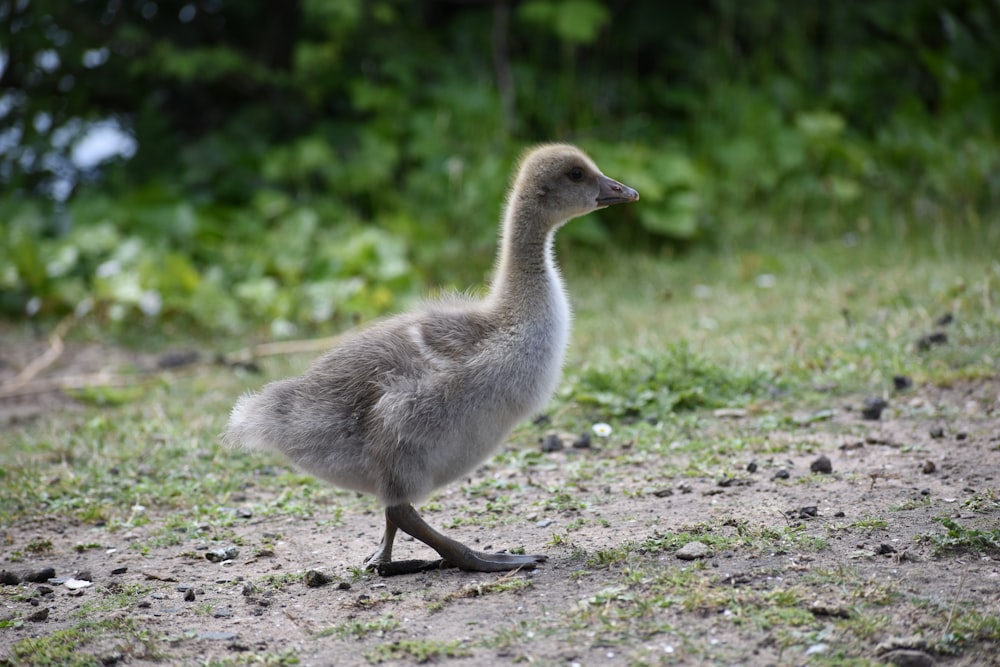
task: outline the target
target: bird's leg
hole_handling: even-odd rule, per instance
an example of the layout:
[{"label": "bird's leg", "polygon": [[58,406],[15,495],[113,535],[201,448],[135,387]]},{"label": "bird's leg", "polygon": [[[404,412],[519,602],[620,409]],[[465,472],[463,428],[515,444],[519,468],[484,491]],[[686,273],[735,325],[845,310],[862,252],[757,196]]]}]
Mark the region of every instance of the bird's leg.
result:
[{"label": "bird's leg", "polygon": [[445,561],[441,566],[454,566],[466,571],[500,572],[518,569],[533,569],[538,565],[546,561],[547,557],[543,555],[493,554],[478,552],[436,531],[424,521],[410,504],[386,507],[387,521],[437,551]]},{"label": "bird's leg", "polygon": [[397,531],[397,526],[389,519],[387,510],[385,532],[378,548],[364,563],[364,570],[376,571],[382,576],[391,576],[401,574],[409,574],[441,568],[445,565],[441,559],[431,561],[425,560],[415,560],[393,561],[391,557],[394,541]]},{"label": "bird's leg", "polygon": [[376,570],[380,566],[391,561],[391,555],[397,528],[387,517],[385,529],[382,539],[378,547],[374,553],[365,560],[364,567],[367,570]]}]

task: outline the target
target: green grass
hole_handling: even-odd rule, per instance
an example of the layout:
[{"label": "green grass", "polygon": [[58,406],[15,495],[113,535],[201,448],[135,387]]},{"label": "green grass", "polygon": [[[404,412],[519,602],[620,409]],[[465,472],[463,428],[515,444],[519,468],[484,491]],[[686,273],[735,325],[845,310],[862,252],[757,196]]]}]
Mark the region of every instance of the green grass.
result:
[{"label": "green grass", "polygon": [[[705,619],[750,633],[765,633],[777,648],[789,652],[818,641],[811,593],[822,590],[850,614],[827,621],[827,631],[867,646],[896,629],[893,606],[909,595],[892,581],[868,580],[849,569],[810,569],[795,582],[780,569],[748,585],[731,584],[710,564],[678,562],[671,554],[692,539],[748,562],[787,563],[791,557],[819,558],[838,540],[890,527],[898,511],[928,509],[935,500],[924,496],[833,525],[746,522],[715,515],[694,525],[601,513],[616,494],[640,498],[660,490],[744,476],[747,460],[758,460],[766,477],[784,457],[814,455],[820,446],[808,435],[819,428],[846,435],[855,433],[832,419],[841,395],[892,395],[892,375],[907,375],[917,383],[945,384],[1000,372],[1000,264],[981,248],[952,251],[859,244],[743,252],[721,257],[563,257],[577,321],[565,379],[548,411],[548,424],[522,424],[485,474],[429,502],[428,512],[439,526],[468,532],[556,518],[558,531],[543,537],[576,568],[556,571],[582,585],[578,604],[528,621],[514,620],[464,643],[407,638],[398,604],[407,597],[383,589],[355,605],[366,614],[314,632],[313,639],[358,643],[368,661],[446,661],[485,647],[505,647],[517,656],[537,637],[555,636],[572,645],[627,650],[630,661],[656,664],[664,657],[646,646],[666,640],[691,663],[703,658],[706,635],[691,631],[689,619]],[[0,524],[73,520],[91,528],[81,553],[136,532],[129,546],[144,554],[163,549],[180,558],[202,543],[241,543],[244,508],[257,519],[295,520],[323,530],[343,524],[345,515],[377,510],[374,503],[292,471],[279,457],[228,450],[217,441],[233,399],[246,389],[305,368],[310,356],[264,359],[261,377],[214,370],[165,377],[118,405],[57,414],[6,428],[0,453]],[[149,656],[156,647],[140,620],[74,620],[74,626],[14,645],[15,664],[96,664],[86,651],[102,633]],[[997,641],[1000,628],[989,614],[948,604],[925,609],[927,627],[937,627],[939,648],[960,652],[978,642]],[[422,598],[406,613],[452,613],[476,594],[504,600],[535,595],[543,587],[520,575]],[[996,555],[1000,537],[988,524],[940,519],[942,529],[924,538],[940,555]],[[548,456],[536,445],[552,429],[592,436],[592,450]],[[261,595],[302,591],[302,573],[281,571],[252,581]],[[947,345],[920,352],[914,343],[944,313],[954,313]],[[87,603],[91,613],[128,608],[144,588],[124,588]],[[963,502],[963,513],[989,520],[998,510],[997,492],[986,488]],[[55,547],[46,537],[33,537],[5,551],[8,562],[49,555]],[[283,653],[255,652],[210,664],[294,664],[294,657]],[[280,541],[272,535],[240,544],[244,555],[274,553]],[[801,475],[784,488],[796,490],[832,483],[834,476]],[[859,657],[834,650],[812,664],[866,664]],[[745,417],[721,425],[712,408],[743,408]],[[627,537],[617,535],[617,527],[633,520],[641,527]],[[590,528],[608,536],[599,546],[584,541]],[[609,437],[593,435],[596,421],[612,425]],[[354,569],[353,581],[366,582],[372,576]],[[794,433],[786,442],[771,433]]]}]

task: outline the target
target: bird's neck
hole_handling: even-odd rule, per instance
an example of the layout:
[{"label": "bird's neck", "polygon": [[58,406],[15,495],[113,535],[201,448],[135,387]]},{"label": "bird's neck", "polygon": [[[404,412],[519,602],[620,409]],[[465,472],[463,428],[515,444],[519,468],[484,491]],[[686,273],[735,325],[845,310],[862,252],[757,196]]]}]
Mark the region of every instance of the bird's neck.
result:
[{"label": "bird's neck", "polygon": [[558,225],[549,226],[537,224],[533,210],[513,201],[505,216],[499,251],[489,298],[491,304],[505,313],[518,319],[553,318],[568,325],[569,314],[562,280],[554,260],[552,247],[555,230]]}]

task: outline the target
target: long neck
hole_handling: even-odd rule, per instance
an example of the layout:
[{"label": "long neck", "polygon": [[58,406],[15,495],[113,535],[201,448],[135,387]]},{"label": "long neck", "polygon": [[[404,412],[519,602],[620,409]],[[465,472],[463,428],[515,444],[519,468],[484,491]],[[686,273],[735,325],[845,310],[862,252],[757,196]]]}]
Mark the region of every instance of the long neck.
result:
[{"label": "long neck", "polygon": [[567,325],[569,316],[562,280],[553,258],[552,246],[555,229],[558,225],[550,226],[539,224],[536,218],[537,212],[523,201],[512,201],[506,212],[495,272],[488,299],[493,306],[518,319],[533,318],[554,319]]}]

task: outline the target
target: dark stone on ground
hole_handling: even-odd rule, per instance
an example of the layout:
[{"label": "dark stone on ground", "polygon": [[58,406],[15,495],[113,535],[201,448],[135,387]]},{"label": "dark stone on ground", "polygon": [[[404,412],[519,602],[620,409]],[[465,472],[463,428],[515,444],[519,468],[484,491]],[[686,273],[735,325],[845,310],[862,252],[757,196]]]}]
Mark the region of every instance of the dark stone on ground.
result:
[{"label": "dark stone on ground", "polygon": [[578,449],[585,449],[590,448],[592,443],[591,438],[589,433],[584,432],[572,443],[572,447]]},{"label": "dark stone on ground", "polygon": [[309,587],[321,587],[329,584],[333,579],[327,574],[317,570],[308,570],[305,574],[305,584]]},{"label": "dark stone on ground", "polygon": [[963,441],[967,439],[968,437],[968,433],[964,432],[958,432],[955,437],[957,441]]},{"label": "dark stone on ground", "polygon": [[936,439],[941,439],[944,435],[944,429],[939,426],[938,427],[934,427],[930,429],[929,434],[931,438]]},{"label": "dark stone on ground", "polygon": [[952,313],[945,313],[938,318],[935,322],[935,325],[941,327],[946,326],[950,324],[954,321],[954,317]]},{"label": "dark stone on ground", "polygon": [[774,475],[772,479],[790,479],[790,473],[786,470],[780,468]]},{"label": "dark stone on ground", "polygon": [[904,375],[893,375],[893,381],[894,389],[897,391],[904,391],[910,389],[913,384],[912,379]]},{"label": "dark stone on ground", "polygon": [[25,618],[30,622],[42,622],[47,620],[49,616],[50,611],[48,607],[44,607],[37,610]]},{"label": "dark stone on ground", "polygon": [[747,465],[746,470],[751,473],[755,473],[758,468],[758,464],[754,461],[752,461]]},{"label": "dark stone on ground", "polygon": [[213,549],[206,552],[205,556],[209,561],[216,562],[220,562],[233,559],[237,557],[239,553],[239,549],[235,546],[229,546],[229,547]]},{"label": "dark stone on ground", "polygon": [[933,474],[936,470],[936,465],[933,461],[927,460],[929,461],[925,461],[921,468],[922,474]]},{"label": "dark stone on ground", "polygon": [[562,441],[557,434],[548,434],[542,441],[541,446],[541,450],[546,453],[550,452],[561,451],[564,447]]},{"label": "dark stone on ground", "polygon": [[916,342],[917,350],[923,352],[927,351],[932,347],[936,345],[942,345],[948,342],[947,334],[942,331],[935,331],[920,337]]},{"label": "dark stone on ground", "polygon": [[833,472],[832,464],[829,458],[825,455],[821,455],[810,464],[810,471],[814,473],[829,474]]},{"label": "dark stone on ground", "polygon": [[36,583],[46,583],[57,575],[54,567],[45,567],[37,570],[26,572],[22,574],[22,579],[27,582]]},{"label": "dark stone on ground", "polygon": [[884,409],[888,406],[888,402],[879,397],[870,397],[865,399],[862,411],[862,419],[875,421],[879,420]]},{"label": "dark stone on ground", "polygon": [[896,549],[890,545],[882,543],[878,546],[875,551],[876,555],[887,555],[891,554],[896,553]]},{"label": "dark stone on ground", "polygon": [[881,660],[897,667],[932,667],[935,663],[932,657],[928,654],[922,651],[909,649],[899,649],[890,651],[881,656]]},{"label": "dark stone on ground", "polygon": [[196,600],[196,595],[194,589],[190,588],[185,591],[183,599],[187,602],[192,602]]}]

